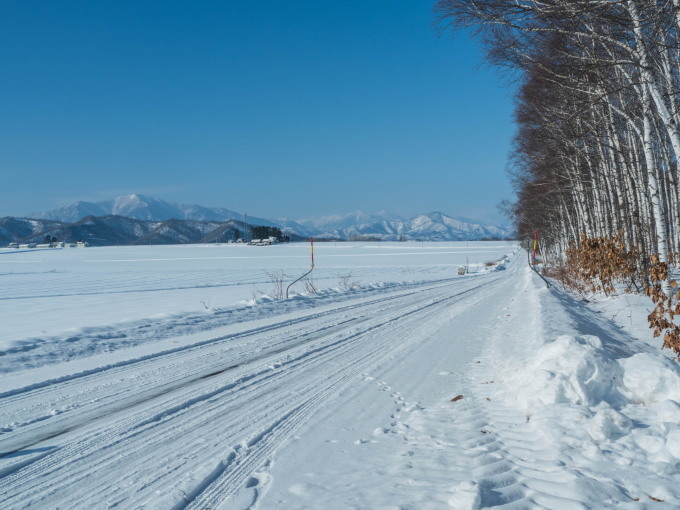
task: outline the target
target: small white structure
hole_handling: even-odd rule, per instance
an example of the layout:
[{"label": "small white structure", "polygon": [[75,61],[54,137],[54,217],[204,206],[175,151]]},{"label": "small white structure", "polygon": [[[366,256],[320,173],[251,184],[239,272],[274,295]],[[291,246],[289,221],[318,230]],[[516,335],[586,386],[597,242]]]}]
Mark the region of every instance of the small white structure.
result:
[{"label": "small white structure", "polygon": [[77,241],[76,243],[76,247],[81,248],[88,247],[89,245],[89,243],[85,241]]},{"label": "small white structure", "polygon": [[274,237],[268,237],[270,238],[262,239],[255,239],[251,240],[248,244],[250,245],[259,246],[266,246],[275,244],[279,241]]},{"label": "small white structure", "polygon": [[466,267],[464,266],[460,266],[459,265],[457,274],[460,275],[465,275],[466,273]]}]

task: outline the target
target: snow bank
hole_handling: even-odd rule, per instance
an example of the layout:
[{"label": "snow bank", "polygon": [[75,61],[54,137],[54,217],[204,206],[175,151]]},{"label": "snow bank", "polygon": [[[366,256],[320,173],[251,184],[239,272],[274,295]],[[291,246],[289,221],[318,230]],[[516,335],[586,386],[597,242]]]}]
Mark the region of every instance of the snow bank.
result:
[{"label": "snow bank", "polygon": [[[506,402],[523,411],[546,442],[562,450],[576,447],[589,462],[607,462],[626,465],[645,473],[675,477],[680,474],[680,366],[659,353],[640,353],[627,358],[617,359],[604,349],[598,337],[586,335],[562,335],[536,349],[520,368],[505,369],[498,375],[503,389],[499,390]],[[627,482],[627,487],[634,487],[638,482],[633,479]]]},{"label": "snow bank", "polygon": [[509,374],[507,384],[517,390],[511,398],[529,413],[547,404],[572,403],[592,406],[612,397],[616,379],[620,377],[621,367],[615,362],[602,355],[602,344],[599,338],[587,335],[579,336],[562,335],[552,342],[541,346],[526,362],[524,366]]},{"label": "snow bank", "polygon": [[622,383],[620,389],[630,402],[642,404],[653,404],[673,399],[680,400],[680,372],[678,364],[664,357],[647,353],[641,353],[619,361],[620,365],[624,370]]},{"label": "snow bank", "polygon": [[553,341],[540,346],[521,368],[506,372],[505,383],[514,388],[511,398],[529,412],[547,404],[566,403],[593,406],[603,403],[618,406],[629,404],[651,405],[671,400],[675,402],[680,398],[680,368],[678,364],[659,354],[641,353],[622,359],[612,359],[610,354],[604,350],[600,338],[590,335],[561,335]]}]

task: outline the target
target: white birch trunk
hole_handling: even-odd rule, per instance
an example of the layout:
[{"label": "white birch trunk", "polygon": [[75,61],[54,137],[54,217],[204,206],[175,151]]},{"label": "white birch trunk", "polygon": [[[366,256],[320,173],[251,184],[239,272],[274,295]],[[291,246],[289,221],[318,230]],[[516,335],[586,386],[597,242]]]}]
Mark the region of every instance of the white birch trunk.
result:
[{"label": "white birch trunk", "polygon": [[[656,165],[654,159],[652,139],[651,101],[649,92],[645,90],[643,102],[643,118],[644,150],[650,199],[654,218],[657,251],[660,262],[664,263],[668,262],[668,247],[666,233],[666,216],[662,204],[660,193],[660,188],[657,177]],[[670,283],[667,279],[663,284],[663,290],[666,295],[670,295]]]}]

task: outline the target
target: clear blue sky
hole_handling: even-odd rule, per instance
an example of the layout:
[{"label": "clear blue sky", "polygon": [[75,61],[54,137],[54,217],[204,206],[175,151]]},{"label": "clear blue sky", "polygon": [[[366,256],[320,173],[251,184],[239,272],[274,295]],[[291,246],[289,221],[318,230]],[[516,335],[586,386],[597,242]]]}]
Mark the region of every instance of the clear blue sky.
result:
[{"label": "clear blue sky", "polygon": [[390,211],[406,216],[434,211],[482,219],[499,219],[495,204],[512,196],[505,168],[513,132],[511,92],[495,72],[481,66],[480,49],[464,35],[439,37],[434,29],[433,0],[343,0],[338,2],[261,0],[133,0],[62,1],[6,0],[0,2],[0,173],[0,216],[47,210],[78,200],[95,201],[138,192],[170,201],[224,207],[254,215],[294,219],[361,210],[367,212]]}]

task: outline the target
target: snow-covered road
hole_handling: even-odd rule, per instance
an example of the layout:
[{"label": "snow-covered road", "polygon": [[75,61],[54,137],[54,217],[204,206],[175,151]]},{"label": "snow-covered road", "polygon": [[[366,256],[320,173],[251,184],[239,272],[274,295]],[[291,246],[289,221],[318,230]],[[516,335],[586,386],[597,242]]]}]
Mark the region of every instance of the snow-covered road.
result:
[{"label": "snow-covered road", "polygon": [[[91,356],[78,355],[76,362],[37,367],[50,356],[18,350],[9,354],[30,368],[5,374],[0,392],[0,500],[3,508],[147,508],[151,509],[330,508],[562,508],[677,508],[680,443],[680,427],[662,424],[680,418],[677,370],[645,343],[634,346],[612,323],[555,292],[548,292],[519,254],[496,271],[351,292],[292,307],[293,300],[270,303],[266,317],[246,308],[229,311],[243,316],[222,326],[217,315],[194,318],[178,327],[176,318],[160,319],[138,331],[158,340]],[[667,371],[665,386],[647,389],[644,413],[628,409],[635,399],[624,391],[642,391],[636,379],[623,389],[616,386],[615,377],[633,379],[615,359],[635,355],[655,357],[660,372]],[[625,453],[635,441],[651,450],[645,453]],[[603,354],[602,367],[590,359],[591,351]],[[562,371],[544,365],[562,362]]]},{"label": "snow-covered road", "polygon": [[368,370],[389,358],[398,361],[420,346],[430,330],[473,306],[494,290],[504,273],[497,272],[478,277],[415,285],[373,297],[362,295],[342,303],[211,330],[202,334],[165,340],[157,351],[135,357],[133,352],[117,353],[120,358],[99,367],[100,358],[80,363],[78,373],[21,373],[18,381],[32,380],[31,385],[11,387],[11,378],[7,378],[1,397],[5,427],[1,437],[1,450],[12,455],[3,459],[3,490],[12,495],[5,502],[11,506],[81,508],[124,502],[124,506],[213,508],[246,484],[255,470],[261,469],[293,432],[347,386],[357,383]]}]

